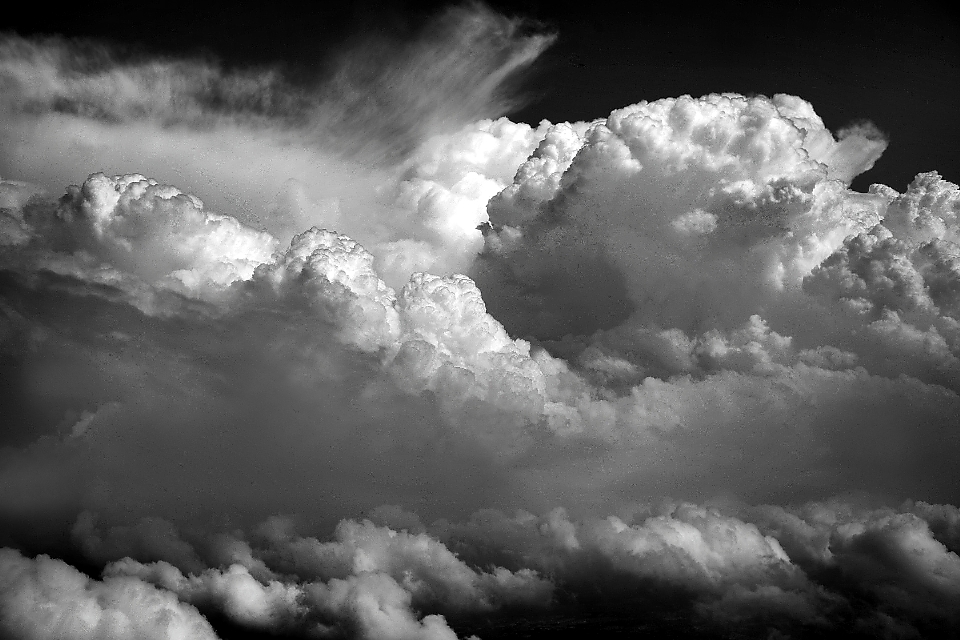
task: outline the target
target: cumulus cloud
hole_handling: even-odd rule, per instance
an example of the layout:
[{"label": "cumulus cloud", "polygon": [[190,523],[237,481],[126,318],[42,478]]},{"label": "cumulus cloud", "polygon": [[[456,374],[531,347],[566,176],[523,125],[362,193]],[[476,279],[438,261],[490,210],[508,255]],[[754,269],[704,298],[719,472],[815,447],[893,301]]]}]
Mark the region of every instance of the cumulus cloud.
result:
[{"label": "cumulus cloud", "polygon": [[[329,541],[296,535],[292,520],[273,516],[250,533],[214,534],[205,543],[212,566],[189,574],[164,561],[145,563],[127,558],[106,565],[104,583],[150,585],[204,611],[227,617],[241,627],[298,635],[356,635],[360,637],[457,637],[454,628],[475,625],[476,615],[500,610],[538,616],[558,606],[577,616],[618,615],[625,620],[656,619],[658,608],[690,605],[701,629],[719,630],[735,624],[746,630],[765,626],[819,634],[830,628],[862,631],[884,623],[914,634],[943,632],[958,623],[952,603],[960,584],[958,557],[941,542],[943,520],[957,509],[948,505],[906,503],[897,508],[864,506],[856,501],[835,499],[792,507],[728,505],[721,507],[666,501],[633,505],[616,516],[578,520],[559,507],[540,516],[520,510],[513,516],[486,509],[461,522],[439,520],[426,527],[430,533],[411,533],[356,520],[342,520]],[[136,528],[145,543],[152,537],[143,521]],[[245,550],[227,563],[225,548]],[[375,510],[396,519],[395,506]],[[474,567],[500,565],[485,572]],[[622,608],[629,605],[635,614],[624,614]],[[413,513],[403,517],[421,523]]]},{"label": "cumulus cloud", "polygon": [[[486,573],[469,567],[434,537],[376,526],[370,521],[343,520],[329,543],[294,535],[292,521],[275,516],[258,526],[249,543],[233,535],[219,534],[210,541],[211,557],[222,557],[224,548],[245,549],[230,558],[239,561],[186,573],[164,560],[145,563],[126,557],[105,566],[105,579],[134,578],[170,592],[204,611],[216,611],[241,626],[256,629],[307,635],[356,632],[362,637],[457,637],[441,614],[466,615],[496,611],[502,607],[545,608],[551,604],[553,585],[529,568],[513,572],[499,566]],[[143,542],[149,542],[148,522],[141,520],[136,529]],[[98,553],[88,542],[86,552]],[[84,518],[77,527],[87,526]]]},{"label": "cumulus cloud", "polygon": [[0,589],[0,626],[11,637],[23,638],[106,639],[114,640],[141,638],[172,640],[189,638],[212,639],[218,638],[209,623],[194,607],[180,602],[174,594],[130,577],[114,577],[99,581],[93,580],[66,563],[43,555],[30,559],[13,549],[3,548],[0,552],[0,573],[3,585]]},{"label": "cumulus cloud", "polygon": [[[881,199],[846,191],[850,177],[837,164],[870,165],[885,145],[849,146],[835,140],[808,103],[792,96],[746,98],[732,94],[647,101],[613,112],[606,120],[592,124],[581,138],[567,128],[555,134],[555,143],[542,146],[536,163],[527,162],[517,174],[514,185],[490,203],[491,230],[488,236],[488,264],[479,275],[490,284],[492,301],[499,291],[519,292],[528,303],[520,308],[528,316],[514,319],[518,331],[552,338],[586,329],[568,321],[570,304],[608,311],[606,297],[627,297],[617,321],[634,312],[643,322],[689,330],[731,326],[772,303],[783,290],[797,288],[803,276],[830,254],[851,232],[867,229],[878,221]],[[552,284],[558,279],[567,284],[560,290]]]},{"label": "cumulus cloud", "polygon": [[[878,610],[874,613],[858,612],[863,617],[858,624],[869,625],[884,617],[891,621],[902,620],[913,636],[918,632],[909,625],[931,623],[933,629],[945,630],[957,624],[956,598],[958,559],[930,529],[938,523],[935,513],[951,508],[945,505],[919,505],[920,509],[911,510],[909,503],[899,508],[870,508],[837,500],[807,504],[798,509],[767,506],[752,509],[752,516],[762,530],[780,539],[788,553],[811,575],[818,575],[825,584],[841,585],[874,603]],[[934,516],[924,520],[924,512]]]},{"label": "cumulus cloud", "polygon": [[[207,495],[262,517],[279,502],[289,481],[303,482],[316,457],[292,458],[276,484],[245,492],[221,492],[237,465],[267,471],[262,461],[292,454],[284,439],[303,447],[304,438],[344,459],[319,476],[337,486],[361,468],[372,475],[371,494],[355,486],[335,500],[362,509],[392,481],[397,499],[408,503],[425,480],[438,488],[465,469],[498,471],[475,479],[486,498],[465,500],[459,491],[431,494],[432,516],[493,505],[503,507],[571,505],[579,515],[596,514],[668,488],[709,498],[703,479],[723,478],[725,489],[750,500],[781,499],[793,493],[824,495],[853,486],[871,491],[947,496],[956,480],[950,455],[958,434],[944,431],[960,410],[955,394],[913,378],[889,379],[859,368],[859,354],[827,345],[803,350],[755,314],[740,328],[689,334],[680,329],[643,328],[633,317],[621,327],[555,345],[556,357],[512,337],[487,311],[480,289],[466,276],[415,274],[398,294],[378,277],[375,258],[353,240],[333,232],[311,229],[251,268],[193,290],[167,274],[205,267],[227,253],[212,245],[194,254],[169,231],[193,223],[216,238],[222,216],[204,214],[200,204],[163,187],[136,176],[109,178],[96,174],[53,207],[40,198],[23,207],[31,239],[5,256],[14,303],[32,314],[17,321],[45,326],[37,348],[86,358],[94,335],[121,345],[131,339],[115,326],[73,322],[70,337],[62,332],[68,319],[51,308],[41,316],[22,305],[56,275],[60,294],[93,301],[103,314],[128,307],[145,321],[136,338],[158,358],[146,366],[138,352],[126,351],[99,365],[81,364],[93,380],[82,394],[111,409],[83,412],[63,441],[31,455],[72,457],[78,466],[44,472],[80,485],[83,502],[116,523],[101,528],[88,513],[73,526],[74,538],[89,558],[101,562],[132,555],[111,569],[158,585],[203,609],[217,610],[238,624],[267,629],[303,628],[320,609],[360,633],[376,622],[334,613],[349,598],[387,598],[413,630],[430,623],[413,612],[424,609],[452,615],[511,607],[549,606],[556,575],[575,589],[588,588],[596,560],[575,559],[559,566],[543,560],[478,572],[425,533],[401,533],[351,521],[339,525],[334,542],[292,537],[278,520],[262,531],[265,548],[229,535],[212,544],[217,565],[204,570],[202,556],[163,518],[209,507]],[[777,611],[800,624],[821,624],[832,600],[797,567],[775,537],[764,538],[753,526],[690,505],[635,526],[618,517],[573,524],[558,513],[549,521],[568,551],[580,549],[639,582],[695,594],[705,618],[718,623]],[[275,378],[270,384],[231,365],[183,361],[183,326]],[[198,460],[220,455],[226,462],[201,465],[209,481],[194,472],[152,496],[120,480],[133,472],[158,478],[183,464],[184,447]],[[277,246],[272,237],[234,222],[226,228],[255,248]],[[403,480],[403,466],[436,452],[450,461]],[[114,220],[129,215],[149,216],[149,223],[113,231]],[[266,439],[264,407],[287,416]],[[117,504],[143,512],[138,524],[122,524]],[[32,392],[70,407],[72,396],[37,387]],[[126,369],[135,373],[124,386],[109,385],[107,376]],[[8,473],[8,493],[31,480],[14,469]],[[12,359],[12,366],[30,367],[35,353],[27,349]],[[135,193],[172,193],[172,198],[123,197],[132,184]],[[154,444],[151,461],[135,453],[146,437]],[[203,410],[179,407],[192,396],[209,405]],[[325,507],[312,510],[314,527],[328,521]],[[147,269],[128,266],[132,256],[150,256]],[[244,400],[236,385],[257,389],[256,401]],[[235,403],[228,423],[211,417]],[[166,388],[143,382],[161,374],[169,381]],[[134,241],[155,251],[120,251]],[[320,583],[282,582],[284,573]],[[386,510],[383,517],[420,522]],[[872,433],[876,444],[863,448],[865,433]],[[308,592],[322,603],[307,608]]]},{"label": "cumulus cloud", "polygon": [[146,560],[161,560],[194,572],[202,570],[203,565],[190,543],[183,540],[175,526],[162,518],[144,517],[134,524],[115,526],[103,531],[97,526],[96,515],[88,511],[84,511],[79,516],[72,530],[72,536],[87,557],[100,562],[120,559],[126,557],[136,557]]},{"label": "cumulus cloud", "polygon": [[547,606],[550,602],[553,585],[528,569],[513,572],[498,566],[488,572],[478,571],[465,564],[440,542],[424,533],[416,534],[378,526],[367,520],[360,522],[349,520],[341,521],[335,530],[333,542],[322,543],[314,538],[300,538],[291,534],[289,526],[281,520],[274,519],[263,526],[260,531],[268,544],[266,557],[278,559],[292,572],[303,577],[342,578],[353,574],[382,573],[390,576],[412,594],[413,602],[419,607],[454,613],[491,611],[501,607],[518,604]]},{"label": "cumulus cloud", "polygon": [[836,336],[834,344],[851,344],[864,353],[863,363],[888,375],[900,371],[956,390],[960,384],[958,293],[960,285],[960,227],[957,216],[960,198],[957,186],[934,173],[919,174],[903,195],[878,185],[874,191],[889,200],[881,223],[848,239],[804,280],[804,291],[835,303],[833,311],[838,326],[852,327],[855,337]]},{"label": "cumulus cloud", "polygon": [[[347,58],[321,89],[294,88],[280,71],[225,71],[207,62],[121,60],[114,52],[58,41],[5,40],[0,55],[3,115],[0,195],[0,371],[0,410],[12,418],[0,441],[0,527],[12,586],[3,590],[4,624],[44,638],[55,628],[79,637],[212,635],[209,621],[269,633],[330,637],[453,638],[566,613],[662,630],[683,618],[702,632],[939,634],[957,629],[960,422],[960,232],[958,187],[935,173],[920,174],[902,193],[879,184],[860,194],[849,185],[882,154],[887,141],[869,122],[832,133],[801,97],[718,94],[637,103],[590,122],[522,124],[500,117],[510,80],[552,40],[480,7],[448,12],[379,68],[377,46]],[[20,552],[52,554],[104,574],[94,581],[62,561]]]},{"label": "cumulus cloud", "polygon": [[251,277],[256,266],[268,260],[276,247],[276,241],[269,235],[243,226],[234,218],[206,212],[202,203],[198,198],[139,175],[109,177],[97,173],[86,180],[81,187],[68,190],[54,209],[38,206],[25,212],[29,224],[51,249],[60,253],[88,254],[95,260],[153,284],[168,282],[173,287],[197,294],[206,289],[220,289],[234,281]]}]

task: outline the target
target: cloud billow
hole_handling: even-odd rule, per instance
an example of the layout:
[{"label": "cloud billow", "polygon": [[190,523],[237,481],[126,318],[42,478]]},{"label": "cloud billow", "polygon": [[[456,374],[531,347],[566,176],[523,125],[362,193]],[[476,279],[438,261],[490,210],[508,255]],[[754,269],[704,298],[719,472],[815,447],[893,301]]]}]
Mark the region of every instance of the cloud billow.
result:
[{"label": "cloud billow", "polygon": [[[886,149],[886,139],[868,122],[831,134],[810,104],[797,97],[718,94],[640,102],[590,122],[522,124],[498,116],[509,101],[503,85],[550,43],[551,35],[532,36],[514,21],[480,10],[450,13],[387,67],[361,74],[348,63],[337,81],[311,95],[266,72],[229,74],[205,64],[168,61],[121,63],[104,52],[97,66],[74,65],[69,42],[8,39],[1,50],[3,171],[16,178],[0,183],[0,362],[5,380],[0,406],[12,419],[0,448],[0,630],[18,637],[214,637],[221,625],[300,637],[455,638],[570,616],[674,630],[680,618],[691,632],[919,637],[955,633],[960,626],[956,455],[960,450],[960,188],[934,172],[920,174],[902,193],[880,184],[861,194],[849,186]],[[330,97],[360,78],[389,93],[367,110]],[[437,74],[450,77],[428,101],[409,91]]]}]

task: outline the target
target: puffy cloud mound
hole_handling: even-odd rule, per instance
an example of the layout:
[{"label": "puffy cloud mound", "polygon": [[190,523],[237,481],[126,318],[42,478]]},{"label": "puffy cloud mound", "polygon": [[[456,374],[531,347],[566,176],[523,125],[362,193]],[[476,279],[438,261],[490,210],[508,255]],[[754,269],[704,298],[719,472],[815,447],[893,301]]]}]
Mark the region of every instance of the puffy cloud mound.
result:
[{"label": "puffy cloud mound", "polygon": [[[402,324],[400,344],[390,368],[404,385],[414,391],[430,389],[455,405],[478,400],[497,410],[520,415],[535,421],[543,409],[544,376],[530,356],[530,345],[524,341],[511,339],[501,325],[487,313],[480,292],[470,279],[460,275],[443,278],[426,274],[415,274],[401,292],[397,302]],[[505,443],[502,434],[498,442]]]},{"label": "puffy cloud mound", "polygon": [[277,242],[268,234],[244,226],[232,217],[208,213],[198,198],[139,175],[108,177],[102,174],[93,174],[79,187],[69,188],[54,211],[37,208],[28,212],[27,220],[46,244],[56,251],[64,253],[82,252],[125,273],[133,274],[150,283],[167,284],[194,294],[220,289],[234,281],[251,277],[255,266],[269,260]]},{"label": "puffy cloud mound", "polygon": [[584,143],[583,137],[588,125],[584,123],[559,123],[549,127],[534,152],[518,168],[511,184],[490,200],[489,208],[496,213],[496,223],[516,228],[539,214],[538,207],[553,198],[560,189],[560,181]]},{"label": "puffy cloud mound", "polygon": [[[127,579],[164,589],[204,611],[215,612],[246,628],[296,635],[343,635],[362,637],[457,637],[454,628],[476,628],[478,616],[498,611],[536,617],[562,609],[575,616],[617,616],[622,625],[660,619],[664,606],[669,611],[687,601],[700,629],[720,632],[732,625],[761,632],[765,624],[806,634],[837,630],[861,633],[885,622],[910,635],[943,633],[957,625],[954,601],[960,588],[960,560],[948,547],[956,507],[908,502],[898,508],[862,506],[855,501],[837,499],[792,507],[728,505],[722,508],[668,501],[633,505],[617,517],[574,519],[561,507],[539,516],[520,510],[512,517],[495,510],[480,511],[461,523],[438,520],[418,534],[376,525],[372,521],[343,520],[329,542],[294,534],[292,520],[274,516],[260,525],[249,538],[240,532],[214,535],[204,545],[207,558],[221,557],[223,564],[187,574],[165,561],[145,563],[126,558],[106,565],[104,585]],[[374,509],[379,518],[406,520],[422,530],[420,519],[393,506]],[[147,542],[154,536],[143,522],[131,531]],[[475,568],[482,564],[498,567],[485,572]]]},{"label": "puffy cloud mound", "polygon": [[301,300],[342,329],[346,340],[366,350],[373,350],[389,344],[396,339],[399,321],[394,307],[395,293],[380,280],[373,267],[374,257],[355,241],[335,233],[314,228],[295,237],[288,249],[278,256],[277,260],[264,265],[258,269],[251,288],[259,294],[264,288],[276,297],[270,302],[287,299]]},{"label": "puffy cloud mound", "polygon": [[571,303],[609,314],[604,298],[617,294],[615,273],[631,305],[621,315],[634,311],[644,322],[686,329],[728,327],[763,309],[784,288],[798,288],[801,278],[837,247],[846,235],[877,223],[882,198],[847,192],[852,167],[870,167],[886,145],[855,132],[836,142],[808,103],[791,96],[745,98],[734,93],[643,102],[620,110],[587,128],[582,139],[568,126],[558,125],[552,139],[541,146],[538,157],[520,167],[514,185],[489,204],[488,261],[481,284],[489,280],[495,315],[510,302],[499,299],[497,288],[504,279],[509,292],[523,292],[527,317],[515,319],[520,332],[551,337],[584,330],[569,320]]},{"label": "puffy cloud mound", "polygon": [[[765,623],[803,633],[872,628],[884,620],[915,633],[942,633],[957,623],[953,601],[960,583],[958,560],[933,531],[955,507],[908,502],[897,509],[868,507],[840,499],[786,508],[772,505],[711,507],[669,501],[634,505],[617,517],[573,519],[562,507],[540,516],[521,511],[511,517],[497,511],[482,511],[459,523],[440,520],[428,526],[430,533],[411,533],[356,520],[342,520],[330,542],[295,535],[290,519],[274,517],[261,524],[246,543],[241,532],[211,537],[215,547],[245,548],[245,560],[188,574],[163,561],[145,564],[128,558],[107,565],[105,581],[132,577],[174,593],[204,611],[215,611],[243,627],[297,635],[314,633],[379,637],[404,630],[400,637],[457,637],[452,629],[476,627],[477,614],[520,612],[535,618],[560,608],[580,616],[613,615],[624,621],[659,618],[658,607],[670,609],[688,601],[701,628],[719,631],[732,624],[760,631]],[[396,519],[397,508],[382,508],[375,511]],[[501,565],[487,573],[474,568],[480,564]],[[414,513],[404,517],[422,527]],[[634,614],[622,611],[628,602]]]},{"label": "puffy cloud mound", "polygon": [[382,219],[376,221],[379,229],[354,227],[347,220],[342,230],[363,238],[369,249],[377,256],[380,270],[391,283],[400,286],[411,273],[419,271],[442,273],[466,271],[485,243],[478,227],[488,221],[487,202],[511,183],[516,168],[532,152],[549,123],[544,123],[536,129],[502,118],[495,120],[483,120],[466,126],[456,133],[436,137],[415,152],[394,184],[384,191],[382,205],[390,210],[394,233],[384,234]]},{"label": "puffy cloud mound", "polygon": [[339,578],[366,573],[380,573],[388,575],[410,592],[417,607],[456,613],[492,611],[503,606],[530,605],[546,606],[550,603],[552,584],[526,568],[515,573],[498,566],[489,572],[478,571],[468,566],[437,540],[423,533],[416,534],[375,525],[369,520],[362,521],[344,520],[337,526],[333,542],[323,543],[314,538],[295,537],[283,520],[274,519],[265,523],[260,531],[268,544],[265,556],[283,570],[291,571],[302,577]]},{"label": "puffy cloud mound", "polygon": [[0,626],[9,637],[29,639],[42,638],[125,640],[141,639],[160,640],[215,639],[216,635],[208,622],[192,606],[179,602],[175,595],[132,577],[109,577],[102,581],[92,580],[66,563],[43,555],[30,559],[13,549],[2,548],[0,555]]},{"label": "puffy cloud mound", "polygon": [[350,623],[345,629],[366,640],[384,638],[391,640],[423,639],[428,640],[453,640],[457,637],[441,615],[429,615],[418,621],[410,609],[411,595],[388,576],[381,574],[364,574],[346,579],[335,579],[325,584],[312,584],[307,586],[307,597],[317,609],[329,615],[347,617]]},{"label": "puffy cloud mound", "polygon": [[936,504],[930,504],[922,501],[912,502],[908,501],[905,505],[906,509],[914,513],[926,521],[937,540],[944,544],[946,548],[955,553],[960,552],[960,509],[954,505]]},{"label": "puffy cloud mound", "polygon": [[919,175],[904,194],[900,195],[887,189],[875,189],[891,198],[881,223],[867,232],[848,238],[837,252],[827,258],[808,279],[807,288],[813,292],[831,296],[859,307],[876,317],[884,310],[942,315],[957,321],[960,285],[958,258],[960,250],[960,191],[956,185],[942,179],[934,172]]},{"label": "puffy cloud mound", "polygon": [[899,509],[885,508],[868,508],[838,500],[805,504],[798,509],[767,506],[753,508],[749,516],[766,534],[778,537],[788,554],[810,574],[836,590],[844,589],[872,603],[880,614],[859,612],[867,618],[886,616],[891,620],[904,619],[917,623],[931,622],[940,632],[957,624],[958,614],[955,604],[960,581],[960,558],[943,543],[948,540],[938,515],[950,513],[954,508],[948,505],[906,504]]},{"label": "puffy cloud mound", "polygon": [[861,633],[885,620],[912,636],[944,633],[956,625],[957,555],[930,533],[945,505],[905,505],[898,509],[862,507],[855,502],[839,499],[787,508],[772,506],[718,508],[671,502],[638,505],[622,517],[577,521],[560,508],[540,517],[522,511],[512,518],[495,511],[480,512],[464,523],[437,522],[441,537],[466,558],[499,557],[506,562],[543,568],[556,580],[561,604],[581,611],[621,611],[625,599],[634,607],[657,607],[680,592],[697,602],[695,610],[707,624],[733,624],[762,633],[757,620],[777,620],[776,628],[791,629],[804,636],[832,629]]},{"label": "puffy cloud mound", "polygon": [[[203,610],[217,611],[242,627],[297,634],[344,633],[368,637],[456,638],[442,614],[419,615],[422,611],[447,613],[461,616],[495,611],[503,607],[542,608],[550,605],[553,585],[528,568],[513,572],[499,566],[487,573],[467,566],[434,537],[375,526],[371,521],[342,520],[330,543],[294,535],[291,522],[275,516],[258,527],[253,546],[230,535],[232,548],[245,547],[244,561],[221,568],[209,568],[185,575],[180,569],[162,560],[146,564],[127,557],[106,566],[104,573],[107,578],[132,577],[165,589]],[[222,549],[224,535],[214,543]]]},{"label": "puffy cloud mound", "polygon": [[147,565],[126,558],[106,566],[104,572],[107,577],[130,576],[158,586],[176,594],[180,598],[197,606],[220,610],[227,616],[239,624],[257,629],[281,629],[295,625],[305,611],[298,603],[300,589],[294,585],[287,585],[275,580],[264,584],[253,578],[247,569],[241,565],[235,564],[224,570],[208,569],[197,575],[192,574],[185,576],[174,566],[162,561]]},{"label": "puffy cloud mound", "polygon": [[852,236],[804,280],[804,291],[838,302],[840,321],[865,333],[858,347],[867,354],[864,362],[886,372],[903,372],[956,389],[960,388],[960,231],[960,189],[933,172],[919,175],[903,195],[878,185],[874,190],[889,199],[882,222],[868,231]]}]

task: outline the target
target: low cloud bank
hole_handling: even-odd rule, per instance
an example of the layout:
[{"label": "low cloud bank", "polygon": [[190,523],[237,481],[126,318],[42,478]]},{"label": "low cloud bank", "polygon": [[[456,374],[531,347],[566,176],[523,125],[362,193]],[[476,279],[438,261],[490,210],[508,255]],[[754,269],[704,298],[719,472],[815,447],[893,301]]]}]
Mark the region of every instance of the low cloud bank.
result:
[{"label": "low cloud bank", "polygon": [[[41,555],[32,560],[11,549],[4,549],[4,628],[30,637],[161,637],[216,637],[198,611],[247,629],[303,637],[379,637],[456,638],[456,628],[478,628],[493,613],[507,620],[541,619],[560,613],[590,618],[617,616],[622,622],[667,623],[675,612],[686,611],[692,628],[723,634],[732,629],[780,629],[805,634],[843,630],[856,636],[880,633],[917,637],[948,632],[958,623],[955,601],[960,589],[960,561],[954,551],[956,541],[942,524],[957,519],[956,507],[908,501],[895,509],[836,499],[793,507],[733,505],[719,507],[667,501],[638,505],[619,516],[574,520],[562,507],[545,513],[482,511],[459,523],[441,519],[425,526],[416,515],[391,505],[374,509],[370,519],[341,521],[328,541],[298,535],[290,518],[271,517],[247,533],[241,531],[181,533],[165,520],[147,517],[130,526],[98,527],[89,511],[81,515],[73,531],[76,543],[98,561],[107,561],[101,582],[92,580],[62,562]],[[128,555],[134,544],[140,557],[163,556],[169,560],[138,561]]]}]

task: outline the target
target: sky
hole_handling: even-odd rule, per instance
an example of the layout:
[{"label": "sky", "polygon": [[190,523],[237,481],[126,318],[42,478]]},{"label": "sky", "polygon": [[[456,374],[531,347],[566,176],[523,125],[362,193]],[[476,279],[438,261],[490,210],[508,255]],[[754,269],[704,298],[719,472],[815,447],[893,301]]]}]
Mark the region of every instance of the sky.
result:
[{"label": "sky", "polygon": [[529,2],[462,4],[397,2],[303,7],[169,3],[147,10],[27,11],[0,23],[0,558],[0,633],[17,638],[536,638],[590,634],[692,638],[945,637],[960,632],[960,161],[954,105],[960,96],[960,24],[937,3],[714,5],[708,9]]}]

